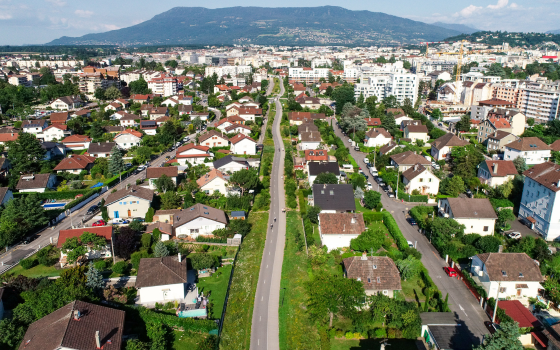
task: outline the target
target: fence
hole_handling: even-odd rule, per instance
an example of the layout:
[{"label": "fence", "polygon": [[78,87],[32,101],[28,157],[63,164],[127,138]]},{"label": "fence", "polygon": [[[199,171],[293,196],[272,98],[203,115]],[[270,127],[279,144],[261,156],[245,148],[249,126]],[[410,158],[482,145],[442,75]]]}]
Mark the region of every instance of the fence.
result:
[{"label": "fence", "polygon": [[[45,247],[51,244],[46,244],[45,246],[41,247],[40,246],[34,250],[30,253],[25,256],[21,259],[18,260],[17,263],[14,263],[8,266],[4,265],[0,266],[0,274],[3,274],[7,272],[13,268],[17,266],[18,266],[21,261],[26,259],[35,254],[40,250]],[[36,232],[38,233],[42,231],[43,230]],[[43,229],[44,230],[47,228]]]},{"label": "fence", "polygon": [[235,256],[234,261],[230,275],[230,279],[229,280],[225,298],[221,317],[219,324],[218,334],[218,338],[220,338],[223,327],[224,320],[226,311],[227,310],[227,306],[229,295],[229,293],[235,269],[236,264],[235,263],[237,260],[239,249],[238,249]]}]

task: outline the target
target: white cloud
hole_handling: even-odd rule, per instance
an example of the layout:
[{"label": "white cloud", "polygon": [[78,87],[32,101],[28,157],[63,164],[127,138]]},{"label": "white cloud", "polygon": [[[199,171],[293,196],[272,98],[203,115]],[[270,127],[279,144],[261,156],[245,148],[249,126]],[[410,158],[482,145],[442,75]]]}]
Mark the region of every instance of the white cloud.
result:
[{"label": "white cloud", "polygon": [[91,17],[94,13],[94,12],[86,10],[76,10],[75,13],[78,16],[83,18],[87,18]]},{"label": "white cloud", "polygon": [[116,30],[121,29],[121,27],[111,24],[103,24],[102,26],[107,30]]},{"label": "white cloud", "polygon": [[518,5],[515,3],[511,3],[509,7],[510,8],[514,9],[518,8]]},{"label": "white cloud", "polygon": [[463,9],[454,15],[455,17],[459,16],[464,17],[468,17],[472,15],[482,9],[482,7],[478,7],[473,5],[469,5],[469,6]]},{"label": "white cloud", "polygon": [[12,15],[10,14],[2,13],[4,14],[0,13],[0,20],[4,20],[11,19],[12,17]]},{"label": "white cloud", "polygon": [[61,7],[66,5],[66,2],[61,0],[45,0],[48,2],[56,6],[57,6]]},{"label": "white cloud", "polygon": [[499,9],[507,6],[508,2],[508,0],[498,0],[498,3],[495,5],[488,5],[487,8],[492,9]]}]

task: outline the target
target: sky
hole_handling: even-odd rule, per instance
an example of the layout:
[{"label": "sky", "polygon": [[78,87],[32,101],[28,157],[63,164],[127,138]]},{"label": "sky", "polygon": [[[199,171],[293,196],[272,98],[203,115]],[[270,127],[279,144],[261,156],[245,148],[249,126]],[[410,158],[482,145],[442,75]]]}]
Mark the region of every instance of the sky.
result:
[{"label": "sky", "polygon": [[[127,27],[147,20],[158,14],[178,6],[201,6],[215,8],[237,6],[263,6],[263,2],[255,0],[213,0],[211,4],[188,0],[98,0],[94,1],[74,0],[0,0],[0,45],[13,45],[42,44],[63,36],[79,36],[90,33],[101,32]],[[304,5],[309,7],[326,5],[341,6],[351,10],[365,10],[385,13],[428,23],[440,22],[465,24],[481,30],[494,30],[536,32],[560,29],[560,0],[430,0],[426,1],[410,0],[376,1],[354,0],[339,1],[325,0],[307,0]],[[297,7],[303,5],[300,0],[267,0],[266,7]]]}]

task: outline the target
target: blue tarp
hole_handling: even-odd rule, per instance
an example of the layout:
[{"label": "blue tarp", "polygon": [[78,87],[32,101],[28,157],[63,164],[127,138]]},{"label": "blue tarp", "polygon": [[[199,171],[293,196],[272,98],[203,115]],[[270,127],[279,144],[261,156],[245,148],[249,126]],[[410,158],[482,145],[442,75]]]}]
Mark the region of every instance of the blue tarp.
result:
[{"label": "blue tarp", "polygon": [[102,182],[98,182],[98,183],[90,187],[91,188],[95,188],[102,187],[103,185],[103,183]]}]

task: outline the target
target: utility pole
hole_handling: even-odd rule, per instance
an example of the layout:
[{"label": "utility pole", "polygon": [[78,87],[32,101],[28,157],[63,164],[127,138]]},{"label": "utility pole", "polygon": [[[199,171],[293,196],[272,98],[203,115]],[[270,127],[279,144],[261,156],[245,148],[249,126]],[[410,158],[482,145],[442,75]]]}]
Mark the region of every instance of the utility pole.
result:
[{"label": "utility pole", "polygon": [[399,168],[397,164],[397,188],[395,190],[395,197],[398,201],[398,193],[399,177]]},{"label": "utility pole", "polygon": [[497,311],[498,303],[498,299],[500,291],[500,287],[501,283],[500,281],[498,284],[498,289],[496,298],[495,303],[493,315],[492,319],[492,323],[495,323],[495,320]]}]

